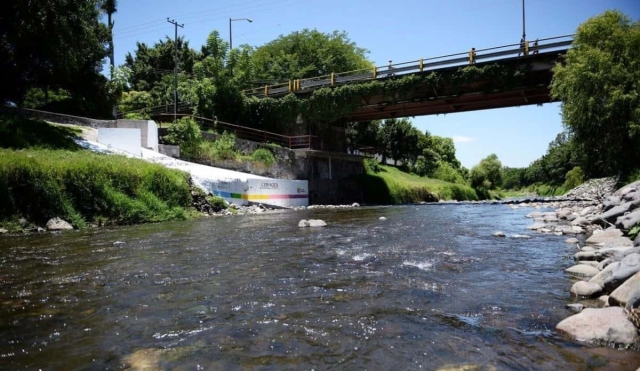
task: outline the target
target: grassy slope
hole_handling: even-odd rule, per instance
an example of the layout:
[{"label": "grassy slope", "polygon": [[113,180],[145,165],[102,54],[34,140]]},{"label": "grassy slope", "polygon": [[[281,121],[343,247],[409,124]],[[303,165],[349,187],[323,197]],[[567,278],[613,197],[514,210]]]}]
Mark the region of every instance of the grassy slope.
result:
[{"label": "grassy slope", "polygon": [[71,138],[78,132],[66,127],[50,125],[42,121],[7,115],[0,117],[0,224],[13,229],[18,218],[22,217],[33,223],[41,225],[53,217],[61,217],[77,227],[84,227],[87,223],[108,224],[126,224],[188,218],[191,198],[187,174],[143,161],[119,156],[98,154],[82,149]]},{"label": "grassy slope", "polygon": [[362,178],[364,183],[367,202],[382,204],[395,204],[412,203],[424,201],[449,200],[478,200],[475,190],[468,186],[450,183],[438,180],[421,177],[416,175],[403,172],[392,166],[378,165],[379,171],[366,167],[366,174]]}]

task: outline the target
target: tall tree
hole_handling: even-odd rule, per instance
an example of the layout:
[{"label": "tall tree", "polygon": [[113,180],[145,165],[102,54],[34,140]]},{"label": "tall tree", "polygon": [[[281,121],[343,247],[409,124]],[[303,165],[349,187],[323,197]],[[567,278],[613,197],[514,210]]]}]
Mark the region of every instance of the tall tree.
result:
[{"label": "tall tree", "polygon": [[42,0],[4,2],[0,26],[0,101],[20,102],[30,88],[42,88],[45,92],[49,90],[65,89],[79,99],[94,99],[96,91],[104,90],[105,80],[100,77],[103,59],[107,56],[106,45],[108,41],[107,27],[99,21],[99,0]]},{"label": "tall tree", "polygon": [[399,119],[388,119],[384,121],[380,130],[379,135],[380,151],[385,162],[387,157],[391,157],[397,165],[397,160],[404,161],[415,161],[418,155],[418,146],[420,139],[420,133],[413,126],[410,120],[404,118]]},{"label": "tall tree", "polygon": [[107,14],[107,24],[109,32],[109,50],[110,65],[112,70],[115,68],[114,53],[113,32],[114,24],[115,23],[112,19],[113,14],[117,11],[117,0],[103,0],[101,8],[102,11]]},{"label": "tall tree", "polygon": [[281,81],[327,75],[333,72],[342,72],[368,68],[373,65],[367,59],[368,50],[357,46],[355,42],[351,41],[345,32],[322,33],[316,30],[305,29],[279,38],[256,49],[252,56],[258,79]]},{"label": "tall tree", "polygon": [[632,22],[630,18],[617,11],[608,11],[603,14],[590,19],[579,26],[571,49],[566,54],[564,63],[556,65],[551,87],[553,96],[562,101],[562,115],[564,124],[574,133],[577,144],[585,149],[587,175],[593,176],[623,174],[638,166],[640,155],[640,22]]}]

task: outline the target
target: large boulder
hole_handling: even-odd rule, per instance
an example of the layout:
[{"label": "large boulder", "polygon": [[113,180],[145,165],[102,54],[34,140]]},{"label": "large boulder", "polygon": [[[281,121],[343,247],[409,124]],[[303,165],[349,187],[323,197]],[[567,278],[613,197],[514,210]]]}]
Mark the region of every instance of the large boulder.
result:
[{"label": "large boulder", "polygon": [[610,239],[603,243],[597,245],[597,247],[601,249],[617,247],[632,247],[633,245],[633,241],[632,241],[627,237],[616,237]]},{"label": "large boulder", "polygon": [[636,287],[635,287],[634,291],[631,292],[627,299],[627,301],[625,307],[626,309],[639,308],[640,306],[640,285]]},{"label": "large boulder", "polygon": [[585,297],[589,298],[590,297],[599,296],[603,289],[600,285],[593,283],[585,281],[578,281],[571,286],[570,292],[578,297]]},{"label": "large boulder", "polygon": [[624,344],[634,344],[637,331],[633,323],[629,321],[622,307],[609,307],[607,308],[588,308],[579,313],[569,317],[559,323],[556,327],[558,331],[566,333],[576,339],[584,341],[589,341]]},{"label": "large boulder", "polygon": [[568,273],[576,276],[587,277],[592,277],[596,275],[601,272],[597,269],[597,268],[590,265],[584,264],[580,264],[572,266],[564,270]]},{"label": "large boulder", "polygon": [[603,211],[607,211],[621,204],[621,198],[616,196],[609,196],[607,197],[606,197],[602,204],[603,204]]},{"label": "large boulder", "polygon": [[640,223],[640,209],[637,209],[632,212],[624,215],[617,218],[616,223],[616,227],[620,229],[629,230]]},{"label": "large boulder", "polygon": [[593,221],[594,223],[598,222],[602,224],[607,224],[603,222],[613,223],[621,216],[628,212],[633,210],[640,206],[640,201],[631,201],[614,207],[611,209],[601,214],[594,216]]},{"label": "large boulder", "polygon": [[620,263],[618,262],[614,262],[614,263],[607,265],[604,269],[600,271],[588,281],[591,283],[594,283],[599,285],[599,286],[603,287],[605,286],[605,282],[612,274],[614,269],[618,267]]},{"label": "large boulder", "polygon": [[583,217],[579,217],[575,219],[571,222],[572,227],[573,226],[586,226],[591,224],[587,218]]},{"label": "large boulder", "polygon": [[622,201],[625,202],[629,202],[640,201],[640,190],[634,189],[636,190],[631,190],[622,197]]},{"label": "large boulder", "polygon": [[591,237],[588,238],[585,242],[586,244],[597,245],[601,243],[605,243],[610,239],[623,236],[623,232],[617,229],[608,229],[603,231],[594,231]]},{"label": "large boulder", "polygon": [[617,305],[625,306],[640,287],[640,271],[628,279],[609,295],[609,305],[612,306],[619,306]]},{"label": "large boulder", "polygon": [[46,225],[46,228],[51,231],[66,230],[73,230],[73,226],[69,223],[65,221],[58,217],[49,220]]},{"label": "large boulder", "polygon": [[620,262],[613,270],[610,276],[604,280],[604,285],[608,290],[612,290],[619,286],[628,279],[635,274],[640,271],[640,254],[636,253],[632,253],[624,257]]}]

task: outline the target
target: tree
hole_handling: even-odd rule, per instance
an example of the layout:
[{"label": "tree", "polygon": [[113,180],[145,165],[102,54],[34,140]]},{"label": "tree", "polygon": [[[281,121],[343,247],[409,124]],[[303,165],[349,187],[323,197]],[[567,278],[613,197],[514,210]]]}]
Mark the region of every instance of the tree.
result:
[{"label": "tree", "polygon": [[359,47],[351,41],[345,32],[322,33],[316,30],[305,29],[279,38],[256,49],[252,56],[257,79],[282,82],[293,79],[299,79],[327,75],[333,72],[343,72],[371,68],[373,64],[365,58],[369,51]]},{"label": "tree", "polygon": [[380,150],[384,163],[387,157],[393,158],[396,165],[398,160],[405,161],[414,161],[418,156],[419,133],[412,125],[408,119],[404,118],[400,119],[386,119],[382,125],[379,136]]},{"label": "tree", "polygon": [[353,122],[346,124],[346,133],[347,147],[352,154],[357,150],[362,149],[365,151],[377,152],[380,145],[378,143],[381,121],[376,120],[374,121]]},{"label": "tree", "polygon": [[109,49],[108,48],[110,62],[110,66],[112,69],[115,68],[114,53],[113,34],[113,30],[115,22],[112,20],[112,16],[117,10],[117,0],[103,0],[101,7],[102,11],[107,14],[107,24],[109,33],[108,37]]},{"label": "tree", "polygon": [[578,145],[586,149],[585,156],[587,175],[594,176],[624,174],[637,167],[640,156],[640,67],[640,22],[633,23],[629,18],[617,11],[608,11],[603,14],[592,18],[579,26],[571,49],[567,53],[562,64],[555,65],[551,89],[553,97],[562,101],[562,115],[564,123],[572,132]]},{"label": "tree", "polygon": [[79,106],[96,106],[98,98],[109,100],[105,95],[105,79],[100,76],[103,60],[107,55],[106,45],[108,40],[108,32],[106,26],[99,22],[99,4],[97,0],[34,0],[30,1],[10,1],[3,5],[2,21],[0,27],[0,100],[20,103],[28,90],[32,88],[41,88],[47,95],[49,90],[65,89],[79,102]]},{"label": "tree", "polygon": [[502,178],[501,177],[501,171],[502,165],[498,158],[494,153],[485,158],[477,165],[472,168],[469,175],[471,183],[471,186],[478,190],[485,191],[497,188],[501,185]]}]

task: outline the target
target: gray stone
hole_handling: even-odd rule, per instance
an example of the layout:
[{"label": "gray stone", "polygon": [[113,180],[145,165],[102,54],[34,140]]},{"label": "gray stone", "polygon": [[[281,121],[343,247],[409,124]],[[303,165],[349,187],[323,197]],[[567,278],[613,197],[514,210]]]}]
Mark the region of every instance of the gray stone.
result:
[{"label": "gray stone", "polygon": [[578,261],[589,260],[596,260],[596,258],[597,256],[595,251],[591,251],[589,252],[579,252],[575,254],[574,255],[574,259]]},{"label": "gray stone", "polygon": [[546,228],[542,228],[538,230],[538,232],[543,233],[550,233],[554,232],[550,229]]},{"label": "gray stone", "polygon": [[640,234],[635,238],[634,242],[634,246],[640,246]]},{"label": "gray stone", "polygon": [[627,297],[627,301],[625,307],[626,309],[639,308],[640,306],[640,285],[639,285],[632,291],[630,291],[630,295]]},{"label": "gray stone", "polygon": [[607,196],[603,203],[603,209],[605,212],[621,204],[621,200],[620,197],[614,196]]},{"label": "gray stone", "polygon": [[383,216],[378,219],[382,221],[387,220],[387,218]]},{"label": "gray stone", "polygon": [[640,209],[637,209],[632,212],[628,214],[624,215],[620,217],[616,220],[616,227],[620,229],[629,230],[640,223]]},{"label": "gray stone", "polygon": [[632,202],[627,202],[621,205],[613,207],[612,209],[601,214],[595,216],[594,219],[595,222],[601,221],[605,221],[609,223],[615,223],[616,219],[624,214],[637,208],[640,203],[640,201],[630,201]]},{"label": "gray stone", "polygon": [[599,284],[592,283],[585,281],[578,281],[571,286],[570,292],[576,296],[585,297],[592,297],[600,294],[603,288]]},{"label": "gray stone", "polygon": [[495,233],[494,231],[493,236],[498,237],[504,237],[506,236],[504,232],[500,231],[496,232]]},{"label": "gray stone", "polygon": [[8,230],[3,228],[0,228],[0,234],[4,234],[8,233]]},{"label": "gray stone", "polygon": [[565,219],[570,222],[573,221],[579,217],[580,216],[575,213],[568,215]]},{"label": "gray stone", "polygon": [[567,304],[567,308],[571,309],[574,312],[578,313],[582,311],[585,305],[577,303],[572,303],[574,304]]},{"label": "gray stone", "polygon": [[634,343],[637,331],[634,325],[628,319],[622,307],[610,307],[608,308],[588,308],[577,314],[567,318],[559,323],[556,327],[557,330],[565,333],[576,339],[583,341],[600,341],[608,343],[630,344]]},{"label": "gray stone", "polygon": [[565,241],[565,243],[572,244],[578,244],[579,242],[580,241],[576,238],[567,238]]},{"label": "gray stone", "polygon": [[572,227],[573,226],[586,226],[591,224],[587,218],[583,217],[579,217],[575,219],[571,222]]},{"label": "gray stone", "polygon": [[530,213],[525,217],[530,218],[542,218],[544,214],[540,212],[533,212],[531,213]]},{"label": "gray stone", "polygon": [[594,232],[591,237],[586,240],[586,244],[590,244],[595,245],[606,242],[612,238],[618,237],[622,237],[623,235],[622,231],[615,229],[607,229],[609,230],[601,231],[598,233]]},{"label": "gray stone", "polygon": [[[596,261],[590,261],[582,260],[584,261],[579,261],[578,264],[588,265],[589,266],[593,267],[598,268],[598,267],[600,263]],[[599,268],[598,271],[600,271]]]},{"label": "gray stone", "polygon": [[49,220],[46,225],[46,228],[51,231],[66,230],[72,230],[73,226],[60,218],[56,217]]},{"label": "gray stone", "polygon": [[526,235],[514,234],[516,235],[512,235],[511,238],[518,239],[529,239],[532,237],[527,235]]},{"label": "gray stone", "polygon": [[612,290],[619,286],[628,279],[635,274],[640,271],[640,254],[635,253],[627,255],[623,258],[612,272],[610,276],[605,280],[604,285],[608,290]]},{"label": "gray stone", "polygon": [[637,190],[631,190],[622,197],[622,201],[625,202],[629,202],[640,201],[640,191],[636,189]]},{"label": "gray stone", "polygon": [[528,226],[527,229],[532,230],[538,230],[544,228],[546,225],[543,223],[535,223],[535,224]]},{"label": "gray stone", "polygon": [[593,206],[589,206],[582,209],[582,210],[579,214],[580,217],[584,217],[595,212],[596,210]]},{"label": "gray stone", "polygon": [[566,219],[572,212],[572,210],[568,208],[562,208],[556,212],[557,217],[561,219]]},{"label": "gray stone", "polygon": [[351,206],[355,208],[356,207],[360,207],[360,204],[356,202],[354,202]]},{"label": "gray stone", "polygon": [[618,247],[631,247],[633,246],[633,242],[627,237],[616,237],[608,240],[598,245],[601,249],[607,248]]},{"label": "gray stone", "polygon": [[21,226],[25,226],[29,224],[27,220],[25,218],[21,218],[18,220],[18,224]]},{"label": "gray stone", "polygon": [[579,264],[573,266],[566,269],[565,268],[565,272],[578,276],[587,277],[592,277],[601,272],[596,268],[592,266],[584,264]]},{"label": "gray stone", "polygon": [[596,251],[597,251],[597,248],[596,248],[592,246],[585,246],[581,248],[581,251],[585,252]]},{"label": "gray stone", "polygon": [[612,274],[613,270],[617,268],[618,267],[620,263],[619,262],[615,262],[613,263],[608,265],[598,273],[589,280],[589,282],[597,284],[603,287],[605,286],[605,282]]},{"label": "gray stone", "polygon": [[608,307],[608,295],[603,295],[598,298],[598,300],[606,307]]},{"label": "gray stone", "polygon": [[610,294],[609,299],[609,306],[625,306],[630,298],[635,294],[638,289],[640,289],[640,272],[639,272],[629,278]]},{"label": "gray stone", "polygon": [[572,226],[571,231],[571,233],[576,234],[584,234],[585,232],[583,228],[579,226]]},{"label": "gray stone", "polygon": [[319,220],[310,219],[309,221],[308,219],[309,227],[326,227],[327,225],[327,223],[322,220],[317,219]]},{"label": "gray stone", "polygon": [[300,220],[298,224],[298,227],[309,227],[309,222],[306,220]]}]

